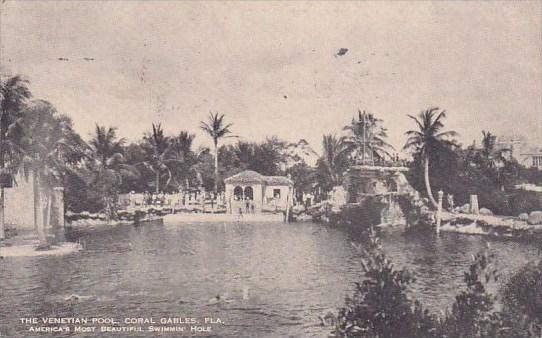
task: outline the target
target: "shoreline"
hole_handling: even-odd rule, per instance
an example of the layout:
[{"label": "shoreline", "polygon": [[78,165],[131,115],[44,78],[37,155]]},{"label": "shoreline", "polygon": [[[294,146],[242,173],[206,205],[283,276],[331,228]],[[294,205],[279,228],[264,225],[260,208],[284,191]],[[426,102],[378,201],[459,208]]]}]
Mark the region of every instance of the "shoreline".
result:
[{"label": "shoreline", "polygon": [[451,232],[474,235],[479,235],[512,238],[521,238],[527,236],[539,235],[542,234],[542,225],[538,224],[529,224],[529,222],[522,220],[517,217],[509,216],[470,214],[457,214],[446,212],[442,212],[442,224],[439,231],[446,232]]},{"label": "shoreline", "polygon": [[225,222],[236,223],[259,222],[284,222],[284,216],[282,213],[274,214],[243,214],[241,218],[238,214],[226,214],[224,213],[220,214],[204,213],[178,213],[176,214],[165,215],[163,218],[164,223],[206,223]]},{"label": "shoreline", "polygon": [[0,246],[0,257],[4,258],[21,257],[29,257],[52,256],[57,256],[70,254],[78,252],[84,248],[80,244],[71,242],[65,242],[59,245],[52,245],[50,249],[46,250],[36,250],[36,248],[39,243],[38,241],[32,241],[26,244],[21,244],[9,246]]}]

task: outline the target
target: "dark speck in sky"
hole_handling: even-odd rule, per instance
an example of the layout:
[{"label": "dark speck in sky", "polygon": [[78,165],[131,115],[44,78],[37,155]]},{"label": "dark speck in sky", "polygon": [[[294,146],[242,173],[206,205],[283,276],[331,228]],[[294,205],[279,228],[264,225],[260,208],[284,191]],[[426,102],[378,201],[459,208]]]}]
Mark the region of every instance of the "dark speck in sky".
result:
[{"label": "dark speck in sky", "polygon": [[288,98],[287,95],[282,96],[285,98],[283,99],[287,99]]},{"label": "dark speck in sky", "polygon": [[342,48],[337,52],[336,56],[341,56],[345,55],[348,51],[348,49],[346,48]]}]

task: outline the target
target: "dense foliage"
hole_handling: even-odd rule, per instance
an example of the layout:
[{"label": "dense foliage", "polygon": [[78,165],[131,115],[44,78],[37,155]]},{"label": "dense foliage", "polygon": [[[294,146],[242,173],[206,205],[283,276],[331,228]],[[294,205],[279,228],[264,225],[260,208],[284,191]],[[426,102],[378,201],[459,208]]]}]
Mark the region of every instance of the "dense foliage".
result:
[{"label": "dense foliage", "polygon": [[524,267],[507,282],[501,292],[495,295],[490,292],[496,288],[498,273],[494,265],[494,258],[489,248],[473,257],[473,261],[464,275],[465,288],[458,293],[450,310],[439,315],[433,314],[418,301],[411,298],[410,288],[415,279],[409,271],[395,268],[391,261],[383,253],[374,230],[370,230],[366,242],[356,247],[359,251],[362,269],[364,276],[362,281],[357,283],[353,296],[345,298],[345,303],[331,322],[333,336],[340,337],[394,338],[411,337],[468,338],[540,337],[542,330],[540,315],[542,308],[542,262],[531,263]]},{"label": "dense foliage", "polygon": [[[203,188],[207,191],[224,190],[223,179],[244,170],[253,170],[265,175],[287,175],[293,179],[298,199],[308,192],[324,200],[333,188],[343,184],[345,174],[351,166],[360,164],[401,165],[388,142],[385,122],[374,114],[360,111],[343,129],[341,134],[323,135],[320,155],[311,165],[297,152],[296,145],[274,137],[258,142],[239,140],[222,145],[224,138],[233,137],[232,125],[223,114],[212,113],[199,125],[212,141],[213,149],[193,147],[195,135],[185,131],[166,130],[158,123],[153,124],[141,138],[130,143],[117,135],[116,127],[96,125],[94,134],[85,142],[73,129],[71,119],[57,112],[52,104],[41,100],[32,100],[28,82],[18,75],[2,79],[0,90],[2,116],[0,130],[0,172],[11,176],[22,168],[33,168],[49,186],[64,185],[67,210],[109,211],[119,193],[136,192],[173,192],[182,189]],[[467,203],[470,194],[478,194],[480,206],[488,208],[498,214],[517,214],[540,209],[540,201],[537,194],[516,192],[511,186],[518,183],[541,183],[542,175],[538,170],[523,168],[513,159],[506,159],[503,154],[504,149],[497,149],[495,136],[484,130],[479,148],[474,144],[465,148],[454,140],[455,132],[445,130],[445,112],[437,108],[430,108],[413,117],[416,128],[407,132],[406,148],[412,153],[407,177],[412,186],[430,200],[434,199],[432,191],[442,190],[447,194],[455,196],[455,206]],[[0,238],[4,234],[0,225]]]}]

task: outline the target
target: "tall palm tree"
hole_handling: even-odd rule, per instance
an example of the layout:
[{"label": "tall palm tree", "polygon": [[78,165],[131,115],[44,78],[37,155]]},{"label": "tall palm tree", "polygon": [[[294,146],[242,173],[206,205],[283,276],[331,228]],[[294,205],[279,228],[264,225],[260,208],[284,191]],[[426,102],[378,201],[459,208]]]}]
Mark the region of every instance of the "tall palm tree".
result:
[{"label": "tall palm tree", "polygon": [[218,113],[213,114],[211,111],[207,122],[200,121],[200,128],[206,132],[212,138],[214,147],[214,192],[218,192],[218,182],[219,178],[218,163],[218,143],[221,138],[232,137],[230,128],[234,124],[225,124],[224,119],[224,114],[220,115],[220,117]]},{"label": "tall palm tree", "polygon": [[424,177],[427,195],[434,207],[438,207],[431,190],[429,170],[429,164],[431,156],[445,147],[454,145],[453,141],[447,138],[454,137],[458,134],[454,131],[441,131],[444,127],[442,121],[446,116],[445,111],[435,107],[433,107],[421,112],[417,117],[410,115],[407,116],[417,123],[418,130],[410,130],[405,133],[408,137],[403,149],[412,151],[418,154],[421,161],[423,161],[424,171]]},{"label": "tall palm tree", "polygon": [[172,178],[172,171],[170,167],[174,164],[182,162],[175,157],[174,149],[172,140],[164,134],[164,131],[159,123],[155,124],[153,122],[151,132],[144,136],[143,148],[147,154],[147,160],[141,163],[144,167],[152,172],[155,176],[155,191],[158,195],[160,191],[160,179],[163,173],[167,174],[167,179],[164,188],[168,186]]},{"label": "tall palm tree", "polygon": [[98,189],[104,202],[107,216],[111,218],[112,208],[112,200],[116,195],[124,177],[137,177],[139,174],[135,167],[125,164],[123,153],[124,138],[117,139],[116,132],[116,128],[96,125],[95,133],[89,143],[89,148],[87,152],[86,166],[92,177],[89,183]]},{"label": "tall palm tree", "polygon": [[[22,110],[27,100],[31,97],[31,93],[28,87],[29,82],[20,76],[16,75],[5,79],[0,79],[0,175],[3,179],[7,177],[11,179],[11,173],[18,166],[15,160],[21,156],[17,156],[21,134],[21,128],[17,128],[20,122],[22,115]],[[5,204],[4,183],[0,184],[0,240],[5,239]]]},{"label": "tall palm tree", "polygon": [[383,160],[387,157],[390,158],[392,157],[389,151],[393,150],[393,147],[386,142],[387,134],[387,129],[382,126],[382,120],[377,118],[372,114],[358,110],[358,119],[353,118],[350,125],[345,126],[343,129],[349,132],[348,136],[344,138],[344,143],[354,155],[355,161],[364,165],[375,165],[375,162]]},{"label": "tall palm tree", "polygon": [[329,134],[323,136],[322,142],[323,150],[323,154],[318,163],[321,163],[320,168],[324,169],[327,175],[334,186],[339,185],[342,177],[343,171],[345,170],[347,162],[346,153],[347,149],[342,138],[337,138],[335,135]]}]

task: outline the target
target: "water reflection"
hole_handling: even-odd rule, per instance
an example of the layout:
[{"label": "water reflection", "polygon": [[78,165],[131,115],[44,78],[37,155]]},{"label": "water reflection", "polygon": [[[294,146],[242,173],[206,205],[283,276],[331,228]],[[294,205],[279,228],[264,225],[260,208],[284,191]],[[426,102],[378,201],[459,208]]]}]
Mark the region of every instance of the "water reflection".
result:
[{"label": "water reflection", "polygon": [[[24,325],[18,324],[18,318],[27,316],[112,317],[165,317],[181,315],[199,317],[209,316],[219,317],[227,324],[216,328],[215,335],[222,337],[308,336],[325,337],[329,331],[319,325],[318,316],[341,305],[345,296],[353,290],[353,282],[359,280],[361,270],[357,252],[350,244],[354,237],[340,230],[309,223],[287,224],[234,224],[152,225],[140,227],[123,226],[112,229],[70,234],[70,240],[80,240],[85,243],[85,251],[70,256],[6,259],[1,262],[0,293],[0,332],[11,337],[29,337]],[[417,279],[413,292],[433,309],[440,309],[450,304],[462,281],[463,272],[470,262],[471,257],[485,245],[485,238],[444,233],[437,237],[432,234],[405,235],[400,231],[384,232],[382,239],[384,248],[396,266],[406,266],[414,272]],[[519,264],[536,256],[536,248],[529,244],[506,241],[491,241],[505,275],[516,270]],[[229,300],[209,305],[209,299],[217,295]],[[71,295],[81,296],[78,301],[65,301]],[[129,337],[144,337],[146,333],[132,333]]]}]

